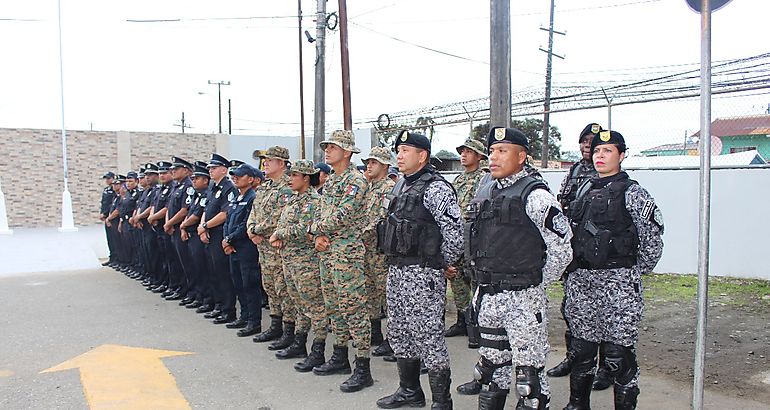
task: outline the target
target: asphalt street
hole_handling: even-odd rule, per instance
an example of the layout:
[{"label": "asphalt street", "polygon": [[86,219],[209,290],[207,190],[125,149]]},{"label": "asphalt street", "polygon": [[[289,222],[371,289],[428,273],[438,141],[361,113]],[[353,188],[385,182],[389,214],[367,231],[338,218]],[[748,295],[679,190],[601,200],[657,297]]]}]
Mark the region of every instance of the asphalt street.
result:
[{"label": "asphalt street", "polygon": [[[0,300],[5,309],[0,320],[0,409],[77,409],[114,407],[232,409],[375,409],[375,400],[396,390],[398,381],[395,365],[372,357],[373,386],[357,393],[342,393],[337,386],[349,376],[317,376],[297,373],[292,367],[295,360],[278,361],[264,344],[254,344],[250,338],[237,338],[235,332],[147,291],[137,282],[107,268],[89,271],[63,272],[0,278]],[[687,409],[690,402],[690,386],[643,374],[639,409]],[[465,338],[449,338],[453,387],[470,379],[472,366],[477,360],[476,352],[465,347]],[[729,397],[710,391],[706,395],[707,408],[765,409],[762,404]],[[568,400],[568,379],[551,379],[553,392],[551,408],[560,410]],[[612,408],[611,391],[593,393],[592,407],[599,410]],[[454,394],[455,409],[477,409],[476,398]],[[563,346],[555,346],[548,364],[554,365],[563,355]],[[423,375],[421,383],[429,398],[427,375]],[[515,408],[515,398],[509,397],[507,408]],[[156,352],[142,349],[157,349],[171,352]],[[270,323],[266,312],[262,323]],[[80,356],[76,364],[67,361]],[[326,358],[332,353],[329,342]]]}]

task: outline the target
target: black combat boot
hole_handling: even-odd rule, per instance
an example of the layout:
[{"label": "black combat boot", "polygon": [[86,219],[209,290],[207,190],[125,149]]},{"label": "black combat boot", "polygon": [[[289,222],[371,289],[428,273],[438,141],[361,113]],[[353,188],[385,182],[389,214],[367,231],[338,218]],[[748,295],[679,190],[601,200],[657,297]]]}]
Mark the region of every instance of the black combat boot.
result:
[{"label": "black combat boot", "polygon": [[296,333],[292,344],[286,348],[275,353],[275,357],[279,359],[302,358],[307,357],[307,352],[306,345],[308,333]]},{"label": "black combat boot", "polygon": [[500,389],[495,386],[490,386],[490,390],[484,390],[479,393],[478,410],[502,410],[505,408],[505,404],[509,389]]},{"label": "black combat boot", "polygon": [[370,321],[371,323],[371,346],[378,346],[383,343],[384,339],[381,326],[381,319],[374,319]]},{"label": "black combat boot", "polygon": [[282,334],[282,316],[275,316],[271,315],[271,323],[269,328],[265,331],[256,335],[253,339],[253,342],[258,343],[266,342],[274,340],[279,338]]},{"label": "black combat boot", "polygon": [[640,392],[638,386],[625,386],[615,382],[614,385],[614,398],[615,410],[635,410],[637,403],[637,398]]},{"label": "black combat boot", "polygon": [[432,402],[431,409],[436,410],[452,410],[453,404],[450,393],[451,377],[451,370],[449,368],[440,370],[428,371],[429,379],[432,395]]},{"label": "black combat boot", "polygon": [[482,386],[480,382],[474,379],[466,383],[459,385],[456,389],[459,394],[464,395],[478,395],[481,390]]},{"label": "black combat boot", "polygon": [[393,355],[393,351],[388,340],[384,339],[380,345],[372,351],[372,356],[378,357],[383,356],[388,356]]},{"label": "black combat boot", "polygon": [[597,391],[604,390],[610,387],[613,383],[612,377],[609,373],[605,366],[603,365],[603,361],[600,361],[600,364],[596,373],[592,388]]},{"label": "black combat boot", "polygon": [[290,346],[293,342],[295,338],[295,322],[285,322],[283,325],[283,333],[281,337],[277,340],[272,343],[268,346],[268,350],[279,350],[284,349]]},{"label": "black combat boot", "polygon": [[294,366],[295,370],[299,372],[308,372],[312,371],[314,367],[319,366],[325,362],[324,350],[325,351],[325,341],[314,341],[311,347],[311,351],[309,355],[301,362],[296,363]]},{"label": "black combat boot", "polygon": [[468,335],[467,329],[467,325],[464,312],[461,310],[457,310],[457,322],[448,328],[445,332],[445,337],[464,336]]},{"label": "black combat boot", "polygon": [[571,369],[572,365],[571,361],[567,352],[569,352],[571,343],[571,333],[568,329],[565,333],[565,344],[566,348],[565,357],[560,363],[551,369],[546,372],[549,377],[562,377],[570,374]]},{"label": "black combat boot", "polygon": [[397,361],[399,377],[399,386],[394,394],[381,398],[376,403],[378,407],[388,409],[398,408],[407,406],[410,407],[425,407],[425,396],[420,384],[419,376],[420,358],[414,358],[406,359],[400,358]]},{"label": "black combat boot", "polygon": [[348,346],[339,346],[335,345],[331,358],[326,362],[313,368],[313,374],[321,376],[339,374],[351,374],[351,368],[348,356]]},{"label": "black combat boot", "polygon": [[570,397],[567,405],[563,410],[590,410],[590,400],[591,388],[594,378],[592,369],[586,372],[573,371],[570,375]]},{"label": "black combat boot", "polygon": [[355,369],[351,377],[349,378],[340,385],[340,390],[343,392],[354,392],[362,390],[362,389],[373,385],[373,380],[370,369],[370,357],[355,357]]}]

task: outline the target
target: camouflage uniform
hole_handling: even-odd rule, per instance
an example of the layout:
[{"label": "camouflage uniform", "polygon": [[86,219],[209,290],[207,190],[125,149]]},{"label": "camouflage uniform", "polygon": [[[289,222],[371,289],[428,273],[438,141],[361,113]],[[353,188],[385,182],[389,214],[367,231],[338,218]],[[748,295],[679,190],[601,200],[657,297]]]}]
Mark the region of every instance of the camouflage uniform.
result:
[{"label": "camouflage uniform", "polygon": [[297,309],[296,332],[306,334],[310,331],[312,325],[316,342],[325,340],[328,332],[327,325],[328,323],[321,286],[318,257],[313,241],[308,239],[307,234],[321,197],[311,186],[305,193],[293,195],[287,205],[283,209],[274,235],[282,241],[284,246],[280,251],[281,258],[289,295],[292,299]]},{"label": "camouflage uniform", "polygon": [[[264,240],[258,245],[259,257],[262,273],[262,285],[269,299],[271,317],[283,317],[283,321],[290,322],[296,317],[296,308],[287,293],[287,287],[283,272],[282,262],[277,250],[270,245],[267,240],[274,231],[282,210],[289,201],[292,192],[288,185],[288,179],[287,175],[281,175],[277,180],[268,179],[256,189],[257,196],[254,201],[252,210],[248,220],[248,228],[250,233],[263,236]],[[272,147],[282,149],[287,161],[289,151],[281,147]]]},{"label": "camouflage uniform", "polygon": [[[377,251],[377,238],[376,223],[387,214],[386,210],[383,206],[383,201],[385,197],[393,188],[395,184],[391,179],[384,177],[378,181],[370,181],[365,198],[364,213],[367,219],[367,223],[362,234],[362,240],[365,248],[364,267],[366,279],[368,312],[370,320],[379,320],[385,300],[385,291],[387,276],[387,268],[385,255]],[[376,147],[371,152],[369,157],[362,160],[374,159],[386,165],[390,164],[390,154],[386,148]]]},{"label": "camouflage uniform", "polygon": [[356,357],[369,357],[371,324],[368,319],[366,281],[363,267],[364,251],[361,234],[365,218],[363,206],[367,183],[364,177],[351,163],[343,172],[331,175],[324,185],[324,191],[312,231],[315,236],[327,236],[332,242],[327,250],[319,254],[321,262],[321,280],[326,308],[337,340],[336,345],[345,346],[352,337],[357,350]]}]

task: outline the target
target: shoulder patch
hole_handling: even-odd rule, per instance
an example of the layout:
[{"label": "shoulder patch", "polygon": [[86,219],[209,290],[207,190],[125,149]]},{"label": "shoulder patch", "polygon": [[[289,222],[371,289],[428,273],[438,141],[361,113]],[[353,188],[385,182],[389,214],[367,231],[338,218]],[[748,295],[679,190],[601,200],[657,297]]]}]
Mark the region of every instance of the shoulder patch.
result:
[{"label": "shoulder patch", "polygon": [[188,187],[186,191],[186,194],[189,195],[193,195],[195,191],[193,187]]},{"label": "shoulder patch", "polygon": [[350,186],[349,184],[345,191],[345,195],[355,196],[358,192],[359,191],[359,187],[351,184]]},{"label": "shoulder patch", "polygon": [[200,202],[199,203],[201,207],[202,205],[202,207],[206,205],[207,199],[208,198],[205,197],[201,198]]},{"label": "shoulder patch", "polygon": [[[227,197],[228,201],[233,201],[234,197],[235,197],[234,192],[231,191],[228,195]],[[219,192],[217,195],[218,198],[219,194]]]},{"label": "shoulder patch", "polygon": [[550,206],[544,222],[545,228],[551,231],[561,238],[564,238],[570,229],[569,222],[568,218],[558,209],[552,206]]},{"label": "shoulder patch", "polygon": [[222,191],[220,190],[221,191],[217,191],[215,195],[215,198],[220,198]]},{"label": "shoulder patch", "polygon": [[647,199],[644,204],[642,208],[641,215],[643,219],[649,219],[655,208],[655,204],[654,201]]}]

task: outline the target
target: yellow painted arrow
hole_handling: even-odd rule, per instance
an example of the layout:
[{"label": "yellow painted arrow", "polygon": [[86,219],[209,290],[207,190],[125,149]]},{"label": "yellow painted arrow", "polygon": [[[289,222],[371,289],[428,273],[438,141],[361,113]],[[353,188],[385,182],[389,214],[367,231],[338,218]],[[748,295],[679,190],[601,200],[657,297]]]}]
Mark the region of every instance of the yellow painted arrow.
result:
[{"label": "yellow painted arrow", "polygon": [[160,359],[166,357],[193,354],[189,352],[182,352],[139,348],[117,345],[105,344],[81,355],[45,370],[40,373],[56,372],[70,369],[79,368],[83,390],[89,406],[91,410],[110,409],[138,409],[142,408],[163,409],[190,409],[189,404],[178,389],[174,378]]}]

